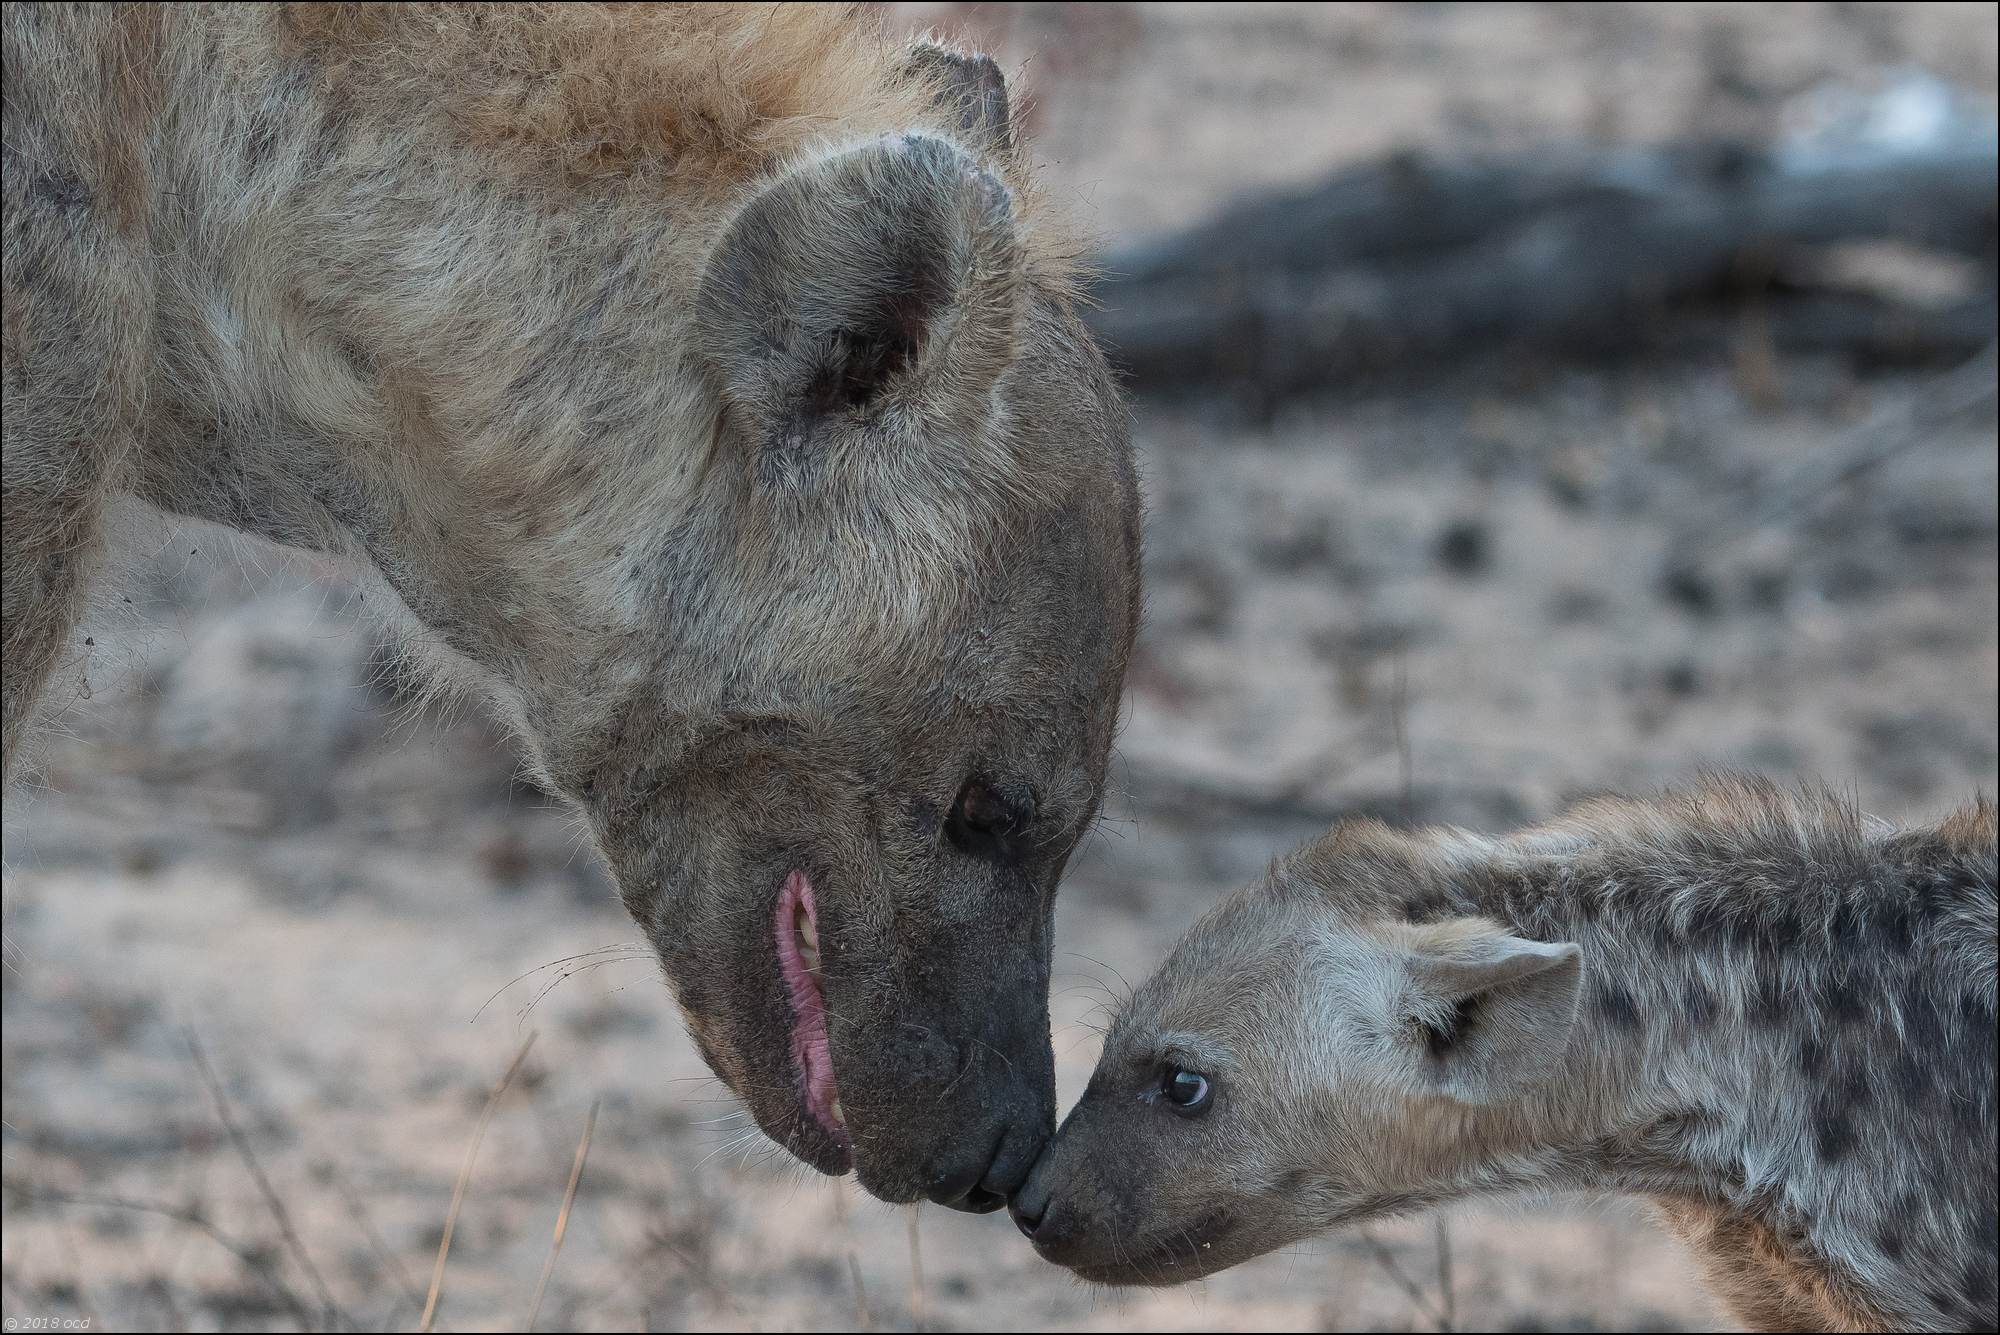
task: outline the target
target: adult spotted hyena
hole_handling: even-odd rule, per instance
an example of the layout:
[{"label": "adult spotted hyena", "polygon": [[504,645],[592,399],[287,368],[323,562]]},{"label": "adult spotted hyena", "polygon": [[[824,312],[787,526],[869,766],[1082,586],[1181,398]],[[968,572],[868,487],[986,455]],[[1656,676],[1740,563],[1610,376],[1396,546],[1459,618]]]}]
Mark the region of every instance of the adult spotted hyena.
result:
[{"label": "adult spotted hyena", "polygon": [[1991,1330],[1996,1304],[1996,823],[1993,803],[1979,800],[1933,826],[1899,830],[1863,820],[1849,803],[1814,789],[1792,798],[1764,782],[1730,777],[1660,801],[1597,800],[1552,824],[1502,839],[1351,822],[1295,853],[1199,923],[1114,1023],[1089,1088],[1015,1201],[1016,1219],[1043,1255],[1107,1283],[1171,1283],[1211,1273],[1324,1229],[1493,1191],[1563,1188],[1628,1193],[1654,1201],[1736,1318],[1755,1330]]},{"label": "adult spotted hyena", "polygon": [[1138,508],[1122,405],[1072,303],[1070,247],[1032,193],[993,63],[927,44],[896,48],[846,10],[814,7],[9,7],[5,16],[5,749],[11,767],[38,694],[63,667],[109,499],[126,496],[284,546],[344,557],[376,582],[435,673],[486,698],[518,733],[533,772],[585,814],[708,1059],[774,1138],[821,1171],[848,1170],[881,1197],[990,1208],[1017,1185],[1052,1127],[1052,1066],[1046,1018],[1052,896],[1065,861],[1097,808],[1137,606]]}]

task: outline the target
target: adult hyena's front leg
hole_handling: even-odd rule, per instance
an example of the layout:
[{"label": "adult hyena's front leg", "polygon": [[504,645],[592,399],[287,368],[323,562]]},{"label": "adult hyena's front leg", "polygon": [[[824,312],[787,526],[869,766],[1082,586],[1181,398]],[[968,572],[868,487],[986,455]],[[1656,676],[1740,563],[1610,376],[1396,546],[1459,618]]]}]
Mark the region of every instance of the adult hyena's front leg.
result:
[{"label": "adult hyena's front leg", "polygon": [[138,243],[101,197],[102,174],[60,160],[60,139],[38,134],[33,115],[15,106],[11,86],[4,185],[4,438],[0,543],[0,772],[10,777],[38,704],[72,640],[100,543],[103,511],[139,429],[144,400],[144,359],[152,309]]},{"label": "adult hyena's front leg", "polygon": [[[5,503],[0,512],[0,559],[4,559],[4,572],[0,572],[0,721],[0,738],[4,738],[4,772],[9,776],[36,705],[72,636],[83,597],[89,561],[98,545],[97,498],[87,493],[92,484],[59,479],[53,487],[18,483],[17,472],[44,471],[52,461],[27,459],[46,452],[37,445],[18,442],[12,428],[7,431]],[[94,451],[76,450],[77,473],[89,473]]]},{"label": "adult hyena's front leg", "polygon": [[[4,751],[2,775],[10,777],[44,690],[71,643],[84,601],[88,576],[101,546],[101,518],[110,479],[131,428],[101,411],[91,412],[101,393],[63,402],[57,397],[66,388],[74,392],[73,375],[47,381],[24,370],[37,360],[31,355],[20,359],[11,327],[7,339],[4,445],[4,498],[0,498],[0,750]],[[11,280],[6,291],[10,327],[17,293]]]}]

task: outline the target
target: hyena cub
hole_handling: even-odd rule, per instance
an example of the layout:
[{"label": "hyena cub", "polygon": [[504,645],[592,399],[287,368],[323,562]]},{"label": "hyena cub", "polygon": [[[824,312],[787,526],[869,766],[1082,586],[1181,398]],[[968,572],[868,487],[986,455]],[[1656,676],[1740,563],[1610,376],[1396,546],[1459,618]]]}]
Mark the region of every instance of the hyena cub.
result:
[{"label": "hyena cub", "polygon": [[1789,796],[1760,781],[1727,778],[1661,801],[1593,800],[1552,824],[1496,840],[1447,829],[1402,834],[1373,821],[1350,821],[1281,862],[1198,924],[1114,1024],[1089,1088],[1013,1205],[1017,1222],[1042,1255],[1098,1282],[1168,1284],[1206,1275],[1329,1227],[1502,1189],[1587,1189],[1645,1196],[1697,1254],[1721,1301],[1755,1329],[1994,1328],[1996,808],[1983,798],[1936,826],[1901,831],[1877,825],[1825,791]]}]

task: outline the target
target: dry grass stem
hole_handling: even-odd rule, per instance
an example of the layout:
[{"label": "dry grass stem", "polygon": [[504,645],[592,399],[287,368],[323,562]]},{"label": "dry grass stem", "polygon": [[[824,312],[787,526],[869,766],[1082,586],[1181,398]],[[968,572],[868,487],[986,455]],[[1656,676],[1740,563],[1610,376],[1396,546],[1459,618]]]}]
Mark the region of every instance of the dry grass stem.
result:
[{"label": "dry grass stem", "polygon": [[549,1280],[555,1267],[563,1242],[568,1222],[592,1139],[600,1103],[594,1100],[588,1114],[585,1127],[577,1148],[554,1231],[551,1247],[536,1287],[529,1315],[524,1330],[533,1332]]},{"label": "dry grass stem", "polygon": [[329,1162],[326,1166],[328,1176],[356,1225],[367,1239],[384,1271],[392,1278],[404,1301],[413,1306],[420,1306],[423,1300],[414,1282],[393,1250],[388,1246],[353,1186],[337,1166]]},{"label": "dry grass stem", "polygon": [[1449,1222],[1441,1215],[1435,1221],[1438,1267],[1438,1278],[1442,1317],[1440,1328],[1445,1331],[1455,1330],[1456,1312],[1455,1289],[1452,1267],[1452,1253]]},{"label": "dry grass stem", "polygon": [[1424,1319],[1441,1329],[1449,1329],[1446,1317],[1426,1298],[1421,1287],[1406,1275],[1390,1250],[1368,1228],[1356,1228],[1354,1232],[1375,1262]]},{"label": "dry grass stem", "polygon": [[119,1210],[161,1217],[196,1230],[235,1256],[251,1274],[262,1282],[304,1330],[315,1326],[311,1310],[270,1263],[268,1250],[245,1243],[218,1227],[200,1210],[114,1196],[27,1187],[9,1181],[6,1189],[22,1200],[36,1203]]},{"label": "dry grass stem", "polygon": [[919,1208],[912,1205],[907,1214],[906,1227],[911,1269],[911,1308],[914,1330],[923,1331],[926,1327],[926,1296],[921,1253],[919,1223]]},{"label": "dry grass stem", "polygon": [[847,1183],[843,1180],[834,1183],[834,1207],[841,1237],[843,1254],[849,1272],[854,1294],[856,1327],[863,1330],[872,1329],[872,1318],[866,1305],[865,1290],[847,1207]]},{"label": "dry grass stem", "polygon": [[312,1283],[325,1314],[342,1326],[353,1325],[332,1295],[324,1279],[307,1252],[289,1214],[232,1114],[222,1084],[209,1062],[195,1032],[190,1028],[184,1033],[190,1054],[210,1093],[225,1131],[259,1189],[288,1247]]},{"label": "dry grass stem", "polygon": [[476,1125],[458,1174],[440,1242],[427,1297],[418,1329],[423,1332],[431,1331],[441,1293],[443,1275],[453,1235],[471,1173],[484,1135],[498,1102],[517,1075],[538,1035],[531,1032],[503,1073],[491,1089]]}]

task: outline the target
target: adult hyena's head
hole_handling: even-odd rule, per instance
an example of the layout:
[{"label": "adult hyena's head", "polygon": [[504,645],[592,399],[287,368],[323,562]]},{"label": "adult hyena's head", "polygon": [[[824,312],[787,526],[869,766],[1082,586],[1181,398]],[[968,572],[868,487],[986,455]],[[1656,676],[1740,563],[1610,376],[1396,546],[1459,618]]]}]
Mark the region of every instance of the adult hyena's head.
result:
[{"label": "adult hyena's head", "polygon": [[[621,594],[658,632],[640,656],[646,667],[571,786],[591,815],[632,913],[651,936],[703,1053],[774,1139],[823,1172],[855,1170],[879,1197],[992,1208],[1019,1183],[1054,1126],[1047,1009],[1053,897],[1062,868],[1097,813],[1137,609],[1138,503],[1123,412],[1103,362],[1058,287],[1038,275],[1020,200],[979,140],[908,133],[844,148],[781,173],[735,215],[706,264],[694,315],[713,440],[691,486],[701,500],[676,519]],[[997,80],[975,80],[965,125],[1005,105]]]}]

